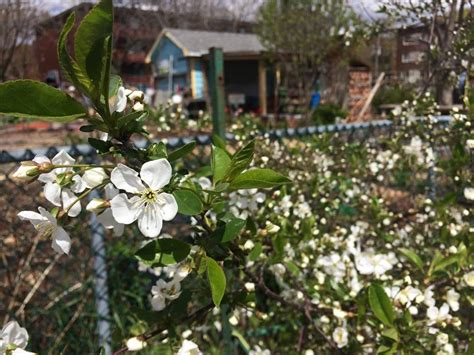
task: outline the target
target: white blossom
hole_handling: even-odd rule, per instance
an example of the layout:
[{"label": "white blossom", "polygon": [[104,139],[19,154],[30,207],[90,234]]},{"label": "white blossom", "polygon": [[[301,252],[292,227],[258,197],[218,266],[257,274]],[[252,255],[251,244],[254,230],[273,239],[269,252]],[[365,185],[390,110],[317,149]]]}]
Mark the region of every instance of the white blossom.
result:
[{"label": "white blossom", "polygon": [[106,229],[112,229],[115,236],[122,236],[124,229],[124,224],[117,222],[114,217],[112,213],[112,209],[110,207],[110,202],[113,198],[119,194],[119,191],[110,183],[104,187],[106,201],[103,205],[104,207],[105,203],[109,208],[104,209],[102,213],[98,214],[97,219]]},{"label": "white blossom", "polygon": [[428,324],[431,325],[433,324],[442,322],[450,318],[449,310],[449,306],[447,303],[443,303],[443,305],[439,308],[435,307],[437,306],[432,306],[427,309],[427,316],[429,320]]},{"label": "white blossom", "polygon": [[199,349],[198,345],[193,342],[189,340],[184,340],[180,349],[178,350],[177,355],[202,355],[202,353]]},{"label": "white blossom", "polygon": [[75,160],[68,154],[62,150],[52,158],[52,164],[66,166],[64,167],[56,168],[49,173],[41,174],[37,179],[45,184],[43,192],[47,200],[54,205],[59,207],[62,205],[65,210],[69,208],[68,215],[71,217],[77,217],[81,211],[81,205],[76,196],[75,193],[80,193],[84,191],[86,187],[80,176],[76,175],[71,167],[66,167],[75,163]]},{"label": "white blossom", "polygon": [[474,188],[472,187],[466,187],[464,190],[464,196],[467,200],[474,201]]},{"label": "white blossom", "polygon": [[348,343],[348,333],[346,329],[342,327],[337,327],[333,332],[332,337],[338,348],[342,348],[346,346]]},{"label": "white blossom", "polygon": [[0,354],[6,354],[7,350],[12,350],[11,355],[22,355],[35,354],[24,350],[28,344],[29,336],[27,330],[19,325],[17,321],[10,321],[3,327],[0,333]]},{"label": "white blossom", "polygon": [[180,296],[181,292],[181,285],[179,280],[175,279],[171,281],[167,282],[160,278],[156,283],[156,285],[152,287],[151,291],[152,295],[151,302],[152,308],[157,311],[163,310],[166,306],[166,301],[169,300],[171,301],[176,299]]},{"label": "white blossom", "polygon": [[125,193],[121,193],[114,197],[111,201],[112,214],[116,221],[123,224],[130,224],[138,219],[138,226],[143,235],[153,238],[158,236],[161,232],[163,220],[168,221],[173,219],[177,213],[178,209],[176,201],[173,195],[161,191],[161,189],[169,183],[172,174],[172,170],[169,162],[165,159],[158,159],[143,164],[139,175],[136,171],[120,163],[111,173],[111,181],[117,188],[134,195],[130,200]]},{"label": "white blossom", "polygon": [[459,304],[460,294],[455,291],[454,289],[449,289],[446,295],[446,300],[452,311],[458,311],[459,309]]},{"label": "white blossom", "polygon": [[126,344],[128,351],[139,351],[146,347],[147,343],[144,341],[136,337],[131,337],[133,338],[128,339],[126,343]]},{"label": "white blossom", "polygon": [[98,167],[86,170],[82,176],[82,179],[84,183],[87,188],[94,188],[103,183],[104,179],[108,178],[108,177],[104,169],[99,167]]},{"label": "white blossom", "polygon": [[126,107],[127,103],[127,99],[125,87],[121,86],[118,90],[116,95],[110,98],[109,101],[109,108],[111,113],[118,112],[120,113],[124,111]]},{"label": "white blossom", "polygon": [[464,282],[470,287],[474,287],[474,270],[465,274],[463,277]]},{"label": "white blossom", "polygon": [[62,227],[57,224],[57,219],[42,207],[38,207],[39,213],[31,211],[21,211],[18,215],[21,220],[26,220],[32,223],[35,229],[44,237],[52,237],[52,247],[56,252],[68,254],[70,250],[71,244],[71,240],[68,234]]}]

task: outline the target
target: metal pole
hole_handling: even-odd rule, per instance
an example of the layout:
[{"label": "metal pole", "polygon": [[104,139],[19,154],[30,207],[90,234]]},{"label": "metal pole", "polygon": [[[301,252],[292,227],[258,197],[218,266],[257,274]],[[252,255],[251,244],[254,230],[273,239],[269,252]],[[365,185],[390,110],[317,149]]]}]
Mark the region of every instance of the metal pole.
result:
[{"label": "metal pole", "polygon": [[214,47],[209,50],[210,63],[209,80],[209,86],[211,97],[212,114],[213,124],[213,133],[219,136],[220,138],[225,139],[225,114],[224,79],[224,68],[223,53],[221,48],[214,48]]},{"label": "metal pole", "polygon": [[169,97],[170,99],[173,95],[173,68],[174,64],[173,62],[174,60],[173,55],[170,55],[169,59],[168,68],[168,85]]},{"label": "metal pole", "polygon": [[[95,214],[91,214],[90,221],[90,228],[91,234],[94,269],[94,285],[95,303],[98,320],[97,321],[97,330],[99,341],[99,345],[105,349],[104,355],[112,355],[110,322],[109,321],[110,317],[108,293],[107,276],[106,253],[104,240],[105,234],[103,226],[98,222]],[[90,199],[96,198],[100,198],[99,193],[95,190],[90,193]]]}]

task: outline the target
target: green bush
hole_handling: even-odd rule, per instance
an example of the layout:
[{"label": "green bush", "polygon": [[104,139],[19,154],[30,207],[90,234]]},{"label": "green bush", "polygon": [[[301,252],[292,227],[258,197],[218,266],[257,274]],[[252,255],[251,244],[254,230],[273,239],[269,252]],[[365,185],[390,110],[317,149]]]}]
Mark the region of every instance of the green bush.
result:
[{"label": "green bush", "polygon": [[348,115],[348,111],[335,104],[330,103],[326,103],[318,106],[313,113],[312,118],[313,122],[317,125],[321,125],[334,124],[337,118],[344,118]]},{"label": "green bush", "polygon": [[381,105],[390,104],[400,104],[407,100],[410,101],[414,99],[414,91],[411,87],[404,86],[397,84],[398,85],[385,86],[380,89],[376,94],[373,100],[373,106],[378,110]]}]

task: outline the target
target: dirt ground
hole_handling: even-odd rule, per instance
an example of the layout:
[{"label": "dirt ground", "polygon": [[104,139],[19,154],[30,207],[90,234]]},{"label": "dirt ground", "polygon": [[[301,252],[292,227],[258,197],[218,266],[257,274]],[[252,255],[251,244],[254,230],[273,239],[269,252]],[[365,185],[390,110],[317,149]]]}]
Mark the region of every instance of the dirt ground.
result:
[{"label": "dirt ground", "polygon": [[87,134],[80,132],[79,129],[80,125],[71,125],[56,127],[54,125],[46,124],[35,125],[19,124],[6,126],[0,128],[0,150],[10,151],[35,148],[55,146],[69,145],[73,143],[78,143],[87,139]]},{"label": "dirt ground", "polygon": [[[57,127],[47,124],[41,124],[39,125],[13,125],[0,128],[0,151],[11,151],[38,148],[44,148],[54,146],[61,146],[75,144],[85,143],[90,134],[81,132],[79,128],[82,124],[76,124],[62,125]],[[210,133],[206,131],[199,131],[181,130],[178,132],[157,132],[153,127],[149,127],[151,134],[150,138],[155,139],[159,139],[173,137],[185,137],[197,135],[205,135]],[[137,136],[136,139],[140,139],[144,137]]]}]

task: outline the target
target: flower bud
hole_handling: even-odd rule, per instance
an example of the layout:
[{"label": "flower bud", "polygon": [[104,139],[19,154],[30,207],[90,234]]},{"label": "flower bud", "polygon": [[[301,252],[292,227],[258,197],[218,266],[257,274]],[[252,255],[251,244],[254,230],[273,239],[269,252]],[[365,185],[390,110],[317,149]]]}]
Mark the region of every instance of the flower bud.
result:
[{"label": "flower bud", "polygon": [[144,93],[142,91],[136,90],[138,91],[134,91],[129,94],[128,97],[131,101],[143,101],[144,97]]},{"label": "flower bud", "polygon": [[12,174],[12,178],[13,178],[20,181],[26,181],[26,182],[34,180],[40,173],[39,167],[37,166],[39,165],[32,161],[24,161],[26,162],[21,162],[21,164],[16,171]]},{"label": "flower bud", "polygon": [[268,221],[267,220],[265,228],[266,230],[269,234],[273,234],[277,233],[280,229],[280,227]]},{"label": "flower bud", "polygon": [[101,184],[108,176],[103,168],[92,168],[92,169],[86,170],[83,175],[82,178],[88,188],[93,188]]},{"label": "flower bud", "polygon": [[142,340],[137,337],[134,337],[127,340],[126,345],[129,351],[138,351],[143,349],[147,345],[145,341]]},{"label": "flower bud", "polygon": [[468,200],[474,201],[474,187],[466,187],[464,190],[464,197]]},{"label": "flower bud", "polygon": [[100,213],[104,211],[105,209],[109,207],[110,203],[107,201],[99,198],[95,198],[91,200],[86,207],[86,210],[90,212]]},{"label": "flower bud", "polygon": [[468,139],[466,143],[467,143],[467,147],[470,149],[474,150],[474,139]]},{"label": "flower bud", "polygon": [[144,107],[143,103],[139,102],[136,102],[133,106],[133,110],[136,111],[144,111]]}]

